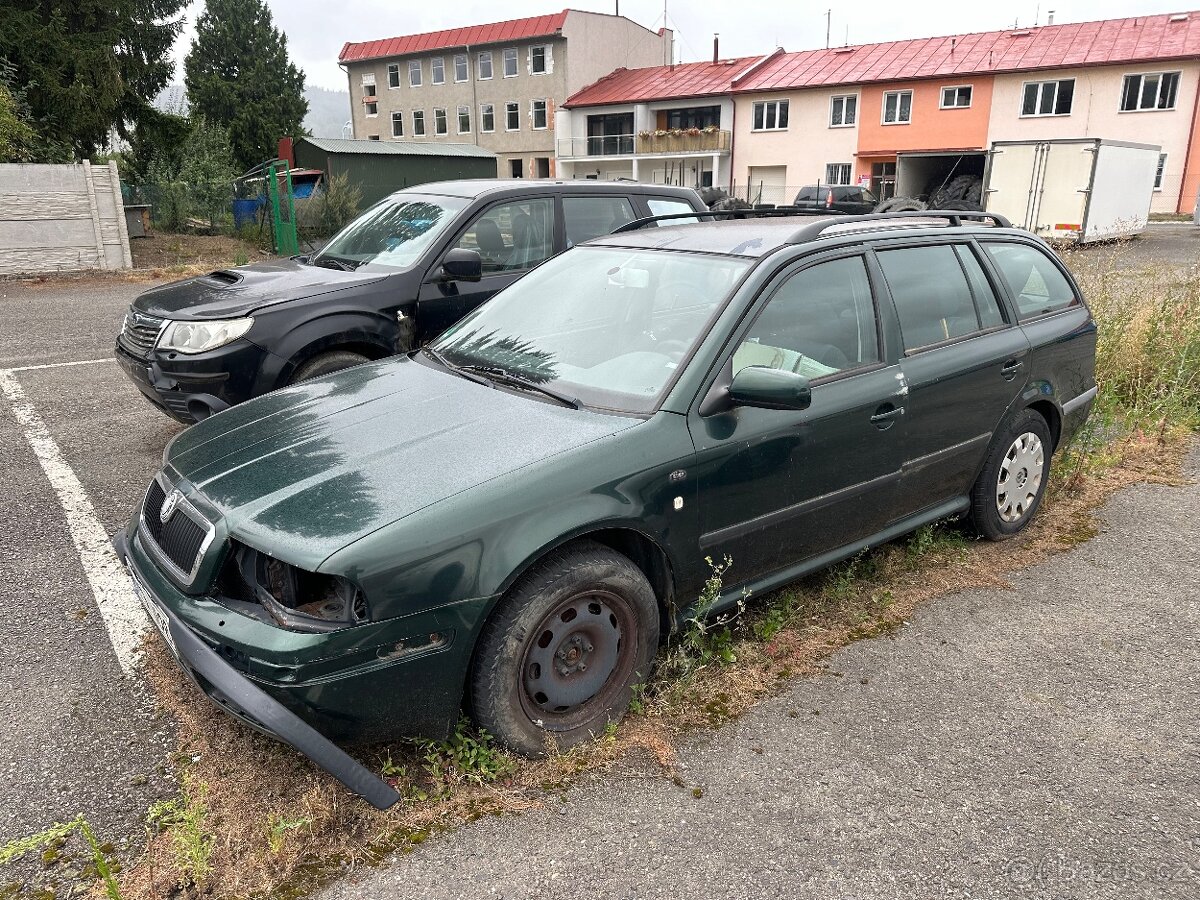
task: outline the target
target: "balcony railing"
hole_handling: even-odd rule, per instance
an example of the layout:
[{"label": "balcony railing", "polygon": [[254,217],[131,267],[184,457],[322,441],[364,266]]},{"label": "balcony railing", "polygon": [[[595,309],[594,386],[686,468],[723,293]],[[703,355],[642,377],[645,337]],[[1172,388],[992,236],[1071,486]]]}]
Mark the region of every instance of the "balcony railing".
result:
[{"label": "balcony railing", "polygon": [[560,158],[671,154],[713,152],[723,153],[728,152],[730,144],[730,131],[724,130],[689,132],[689,130],[665,130],[635,134],[563,138],[557,140],[557,153]]}]

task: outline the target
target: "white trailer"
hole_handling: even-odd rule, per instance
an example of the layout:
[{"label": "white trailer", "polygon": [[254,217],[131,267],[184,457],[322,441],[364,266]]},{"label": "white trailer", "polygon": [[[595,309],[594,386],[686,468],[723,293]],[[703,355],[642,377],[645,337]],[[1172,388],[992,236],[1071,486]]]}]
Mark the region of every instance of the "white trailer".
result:
[{"label": "white trailer", "polygon": [[1048,239],[1067,240],[1083,243],[1129,236],[1142,232],[1147,224],[1161,147],[1100,139],[1058,139],[1039,141],[999,141],[992,144],[984,177],[983,203],[987,211],[1002,214],[1015,224]]}]

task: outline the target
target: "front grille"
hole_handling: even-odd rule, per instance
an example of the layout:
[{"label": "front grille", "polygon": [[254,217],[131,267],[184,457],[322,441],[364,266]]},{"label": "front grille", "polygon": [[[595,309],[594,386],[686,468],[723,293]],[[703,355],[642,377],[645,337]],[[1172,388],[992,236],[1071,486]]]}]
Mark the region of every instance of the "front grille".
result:
[{"label": "front grille", "polygon": [[126,315],[120,337],[120,341],[126,349],[140,356],[147,356],[156,343],[166,320],[157,317],[149,316],[130,310]]},{"label": "front grille", "polygon": [[190,508],[180,503],[165,523],[160,515],[167,497],[160,482],[156,478],[148,491],[144,504],[142,519],[147,534],[166,558],[185,576],[190,577],[193,573],[209,532],[208,524],[196,521]]}]

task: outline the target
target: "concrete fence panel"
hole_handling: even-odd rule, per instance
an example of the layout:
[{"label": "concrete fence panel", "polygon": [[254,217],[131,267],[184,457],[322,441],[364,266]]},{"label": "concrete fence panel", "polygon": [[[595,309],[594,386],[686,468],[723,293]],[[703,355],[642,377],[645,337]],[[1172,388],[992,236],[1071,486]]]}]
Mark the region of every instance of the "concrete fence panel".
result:
[{"label": "concrete fence panel", "polygon": [[116,163],[96,167],[86,162],[70,165],[0,164],[0,274],[88,270],[92,269],[113,270],[130,268],[132,264]]}]

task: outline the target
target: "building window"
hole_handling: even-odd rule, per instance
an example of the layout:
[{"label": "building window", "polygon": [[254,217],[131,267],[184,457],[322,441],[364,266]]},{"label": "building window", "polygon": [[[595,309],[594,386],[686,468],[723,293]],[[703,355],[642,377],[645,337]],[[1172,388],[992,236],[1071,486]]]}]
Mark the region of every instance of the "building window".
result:
[{"label": "building window", "polygon": [[826,165],[826,171],[825,182],[830,185],[851,185],[852,164],[848,163],[835,163]]},{"label": "building window", "polygon": [[454,56],[455,78],[455,82],[466,82],[469,77],[469,71],[468,58],[466,54],[458,54]]},{"label": "building window", "polygon": [[425,128],[424,111],[418,110],[412,112],[413,126],[413,136],[425,136],[426,133]]},{"label": "building window", "polygon": [[547,116],[547,101],[543,99],[531,101],[531,108],[532,128],[535,130],[543,130],[548,127]]},{"label": "building window", "polygon": [[547,157],[535,157],[534,162],[537,178],[550,178],[550,159]]},{"label": "building window", "polygon": [[518,53],[516,48],[508,48],[503,51],[503,77],[515,77],[518,75]]},{"label": "building window", "polygon": [[1038,116],[1070,115],[1072,108],[1074,85],[1074,79],[1064,79],[1064,80],[1024,83],[1021,117]]},{"label": "building window", "polygon": [[784,100],[757,102],[753,104],[753,130],[785,130],[788,126],[789,100]]},{"label": "building window", "polygon": [[362,76],[362,91],[364,108],[366,116],[371,117],[378,115],[378,106],[376,92],[375,78],[374,74]]},{"label": "building window", "polygon": [[391,114],[392,128],[392,136],[396,138],[400,138],[404,136],[403,112],[394,112]]},{"label": "building window", "polygon": [[[720,123],[720,106],[707,106],[705,107],[692,107],[667,110],[666,121],[667,128],[672,129],[719,127]],[[632,123],[626,133],[633,133]]]},{"label": "building window", "polygon": [[381,137],[377,134],[368,135],[368,140],[375,141],[379,141]]},{"label": "building window", "polygon": [[530,48],[530,70],[532,74],[537,75],[547,73],[547,48],[543,45],[537,45]]},{"label": "building window", "polygon": [[490,103],[481,104],[480,111],[480,131],[488,133],[494,132],[495,128],[494,105]]},{"label": "building window", "polygon": [[1153,187],[1155,191],[1160,191],[1162,188],[1168,154],[1164,153],[1160,153],[1158,160]]},{"label": "building window", "polygon": [[882,124],[911,124],[912,104],[912,90],[884,92]]},{"label": "building window", "polygon": [[457,130],[459,134],[465,134],[470,133],[471,129],[470,111],[470,107],[466,106],[459,106],[457,110]]},{"label": "building window", "polygon": [[493,75],[492,53],[489,51],[480,53],[477,58],[478,76],[479,80],[491,80]]},{"label": "building window", "polygon": [[1150,73],[1136,75],[1128,75],[1124,77],[1121,102],[1121,111],[1171,110],[1175,108],[1180,76],[1180,72]]},{"label": "building window", "polygon": [[519,104],[516,102],[507,102],[505,107],[506,111],[506,131],[518,131],[520,127],[519,112]]},{"label": "building window", "polygon": [[972,86],[965,85],[942,88],[940,105],[941,109],[950,109],[969,108],[972,103]]},{"label": "building window", "polygon": [[523,160],[520,158],[510,159],[510,176],[515,179],[523,178]]},{"label": "building window", "polygon": [[400,69],[399,64],[389,64],[387,70],[389,89],[398,88],[400,87]]},{"label": "building window", "polygon": [[447,111],[443,108],[434,108],[434,115],[435,135],[446,135],[448,132]]},{"label": "building window", "polygon": [[841,127],[852,126],[856,124],[857,103],[857,95],[844,95],[831,97],[830,127]]},{"label": "building window", "polygon": [[408,64],[408,72],[410,87],[419,87],[422,83],[422,75],[421,64],[419,60],[410,60]]},{"label": "building window", "polygon": [[436,85],[445,84],[445,72],[444,59],[441,57],[435,57],[430,60],[431,66],[431,83]]}]

